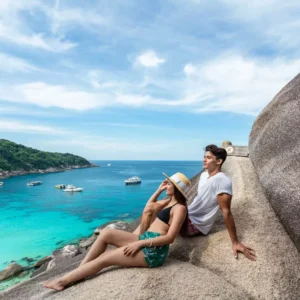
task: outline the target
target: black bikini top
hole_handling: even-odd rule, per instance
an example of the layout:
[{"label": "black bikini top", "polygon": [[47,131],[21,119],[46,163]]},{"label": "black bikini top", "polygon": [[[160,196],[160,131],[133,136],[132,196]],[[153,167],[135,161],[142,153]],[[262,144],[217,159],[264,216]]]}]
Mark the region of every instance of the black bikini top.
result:
[{"label": "black bikini top", "polygon": [[174,205],[161,210],[158,214],[157,217],[158,218],[162,221],[168,225],[170,217],[170,212],[173,206],[174,206],[179,203],[175,203]]}]

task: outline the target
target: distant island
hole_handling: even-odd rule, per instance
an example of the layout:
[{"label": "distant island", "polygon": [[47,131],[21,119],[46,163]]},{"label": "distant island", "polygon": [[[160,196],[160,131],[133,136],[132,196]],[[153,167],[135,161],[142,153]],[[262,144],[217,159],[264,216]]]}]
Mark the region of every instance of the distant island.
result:
[{"label": "distant island", "polygon": [[21,175],[37,173],[44,173],[57,172],[67,170],[82,168],[97,167],[84,158],[68,153],[45,152],[35,149],[3,139],[0,139],[0,178]]}]

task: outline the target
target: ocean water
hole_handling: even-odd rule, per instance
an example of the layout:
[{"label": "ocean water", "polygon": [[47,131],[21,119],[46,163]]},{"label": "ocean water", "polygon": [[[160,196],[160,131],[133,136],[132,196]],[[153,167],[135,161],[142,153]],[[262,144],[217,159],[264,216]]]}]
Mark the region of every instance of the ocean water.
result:
[{"label": "ocean water", "polygon": [[[28,265],[23,258],[27,257],[36,260],[50,254],[56,249],[68,244],[77,242],[81,238],[91,235],[96,227],[113,220],[131,221],[139,217],[146,202],[164,178],[162,171],[170,176],[177,172],[181,172],[190,178],[198,173],[202,168],[202,161],[92,161],[100,166],[100,168],[89,168],[49,174],[38,174],[14,177],[3,180],[4,185],[0,187],[0,270],[4,269],[12,260],[24,266]],[[72,184],[85,189],[82,193],[67,193],[55,188],[55,184]],[[143,180],[140,185],[125,186],[124,180],[132,176],[138,176]],[[29,188],[26,184],[31,181],[43,181],[42,185]]]}]

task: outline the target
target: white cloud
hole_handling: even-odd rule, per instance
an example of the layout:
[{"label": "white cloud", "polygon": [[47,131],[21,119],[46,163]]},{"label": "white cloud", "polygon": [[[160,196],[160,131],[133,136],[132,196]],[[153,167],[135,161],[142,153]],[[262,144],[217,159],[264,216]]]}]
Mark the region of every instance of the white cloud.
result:
[{"label": "white cloud", "polygon": [[26,12],[34,16],[36,14],[42,15],[42,12],[46,13],[50,10],[41,2],[36,0],[22,1],[12,1],[2,0],[0,8],[0,39],[23,46],[31,46],[43,49],[44,50],[54,52],[62,52],[74,48],[77,44],[67,40],[65,40],[63,35],[57,36],[47,36],[45,32],[36,32],[28,26],[28,22],[26,22],[22,16],[22,13]]},{"label": "white cloud", "polygon": [[[106,89],[118,89],[126,86],[127,84],[126,82],[119,80],[120,81],[112,80],[107,81],[109,80],[107,79],[111,77],[111,75],[106,73],[107,72],[96,71],[98,70],[93,70],[88,72],[87,77],[87,81],[91,84],[92,88],[105,90]],[[86,80],[85,77],[82,79]]]},{"label": "white cloud", "polygon": [[151,97],[149,96],[137,95],[131,94],[133,95],[121,94],[117,94],[116,98],[116,102],[120,104],[131,106],[142,106],[146,104],[151,102]]},{"label": "white cloud", "polygon": [[82,9],[66,7],[62,7],[60,1],[56,0],[54,8],[49,10],[45,10],[49,17],[52,18],[52,33],[56,35],[60,33],[58,31],[66,29],[63,27],[74,27],[81,26],[85,27],[100,26],[105,26],[109,25],[109,21],[102,15],[98,14],[91,10],[85,10],[83,14]]},{"label": "white cloud", "polygon": [[3,53],[0,52],[0,71],[9,73],[20,72],[25,72],[36,71],[39,69],[38,68],[32,65],[25,60]]},{"label": "white cloud", "polygon": [[4,106],[0,101],[0,114],[1,116],[5,115],[10,116],[16,116],[21,117],[19,116],[43,117],[60,118],[69,116],[67,112],[61,112],[45,110],[42,108],[33,109],[32,107],[20,107],[20,105]]},{"label": "white cloud", "polygon": [[95,122],[86,122],[82,125],[93,125],[91,126],[98,125],[102,125],[116,127],[124,127],[137,128],[144,127],[143,125],[139,124],[120,123],[111,123]]},{"label": "white cloud", "polygon": [[144,53],[137,57],[136,62],[137,63],[145,67],[150,68],[156,67],[161,64],[165,63],[165,59],[161,58],[160,59],[154,51],[148,51]]},{"label": "white cloud", "polygon": [[6,27],[6,26],[0,23],[0,38],[4,39],[13,43],[25,46],[31,46],[43,49],[44,50],[52,52],[63,52],[71,49],[77,46],[77,44],[69,41],[64,41],[63,37],[51,38],[53,37],[47,38],[42,33],[38,33],[24,34],[13,28]]},{"label": "white cloud", "polygon": [[194,72],[195,74],[196,69],[193,65],[189,63],[190,64],[186,64],[184,68],[184,73],[187,75],[193,75]]},{"label": "white cloud", "polygon": [[5,86],[0,86],[1,96],[3,100],[22,103],[33,104],[42,107],[58,107],[78,111],[85,110],[110,105],[111,96],[107,94],[89,93],[81,90],[68,88],[64,86],[56,85],[52,85],[42,82],[33,82],[33,83],[11,86],[9,90]]},{"label": "white cloud", "polygon": [[263,108],[287,82],[291,80],[299,72],[300,66],[300,60],[288,60],[278,59],[271,61],[261,61],[253,59],[245,58],[241,56],[230,55],[220,57],[205,64],[197,66],[196,72],[193,77],[186,78],[186,93],[189,93],[186,99],[192,98],[194,110],[199,112],[212,111],[228,111],[238,113],[257,115]]},{"label": "white cloud", "polygon": [[30,133],[39,134],[56,135],[60,135],[69,134],[69,132],[59,128],[52,127],[41,125],[31,124],[20,121],[14,120],[7,120],[4,119],[0,120],[0,132],[8,132],[21,133],[25,133],[29,134]]}]

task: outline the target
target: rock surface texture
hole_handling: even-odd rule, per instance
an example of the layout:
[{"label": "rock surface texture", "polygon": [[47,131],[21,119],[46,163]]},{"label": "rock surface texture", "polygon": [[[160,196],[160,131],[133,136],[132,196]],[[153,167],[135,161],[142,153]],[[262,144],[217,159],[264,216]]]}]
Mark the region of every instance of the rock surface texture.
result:
[{"label": "rock surface texture", "polygon": [[286,85],[265,108],[257,118],[254,124],[250,135],[249,144],[250,157],[252,161],[266,196],[283,225],[300,251],[300,147],[300,74]]},{"label": "rock surface texture", "polygon": [[[232,178],[234,196],[232,202],[232,208],[241,241],[256,249],[257,261],[253,262],[240,255],[237,261],[231,251],[231,243],[221,217],[217,221],[212,232],[207,236],[203,236],[191,238],[178,238],[170,249],[170,255],[165,265],[159,268],[152,269],[142,268],[120,268],[114,267],[104,270],[94,277],[71,286],[59,293],[42,288],[42,282],[52,278],[58,277],[75,268],[83,258],[85,253],[64,261],[53,268],[7,291],[0,294],[0,299],[10,300],[29,299],[35,300],[46,299],[52,300],[57,299],[126,299],[130,300],[155,299],[232,299],[299,300],[300,290],[300,261],[299,252],[279,221],[264,195],[251,162],[249,158],[235,157],[229,157],[224,166],[224,171]],[[193,187],[187,192],[191,200],[196,193],[199,174],[192,179]]]}]

